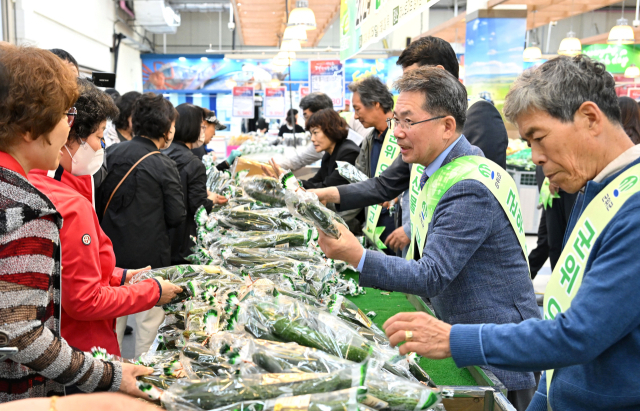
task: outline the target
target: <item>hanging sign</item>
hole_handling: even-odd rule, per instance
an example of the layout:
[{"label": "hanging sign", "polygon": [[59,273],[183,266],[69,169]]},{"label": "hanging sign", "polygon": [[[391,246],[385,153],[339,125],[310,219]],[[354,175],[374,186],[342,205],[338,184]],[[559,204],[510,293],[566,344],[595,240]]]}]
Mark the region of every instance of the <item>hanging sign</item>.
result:
[{"label": "hanging sign", "polygon": [[264,107],[264,118],[282,118],[286,116],[285,109],[285,95],[286,91],[285,87],[280,87],[270,88],[265,88]]},{"label": "hanging sign", "polygon": [[255,105],[254,88],[250,86],[240,86],[238,87],[233,87],[232,96],[233,94],[232,113],[232,117],[249,118],[254,118],[255,114],[254,109]]},{"label": "hanging sign", "polygon": [[301,86],[299,90],[300,92],[300,98],[304,98],[306,96],[310,93],[309,88],[310,87],[305,86]]},{"label": "hanging sign", "polygon": [[408,22],[430,7],[438,2],[438,0],[341,0],[340,13],[340,59],[344,61],[352,57],[363,49],[385,37],[399,26]]},{"label": "hanging sign", "polygon": [[344,109],[345,99],[345,74],[344,65],[338,60],[310,60],[309,65],[309,70],[310,92],[321,92],[329,96],[333,102],[334,109]]}]

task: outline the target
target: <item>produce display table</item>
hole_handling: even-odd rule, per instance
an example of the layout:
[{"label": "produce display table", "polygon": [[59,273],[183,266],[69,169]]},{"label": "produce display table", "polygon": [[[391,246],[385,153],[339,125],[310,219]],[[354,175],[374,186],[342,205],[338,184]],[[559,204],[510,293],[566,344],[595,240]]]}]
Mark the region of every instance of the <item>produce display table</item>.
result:
[{"label": "produce display table", "polygon": [[[506,398],[506,391],[501,383],[493,374],[478,367],[458,368],[452,359],[436,360],[421,358],[419,364],[429,375],[434,383],[443,390],[443,396],[450,397],[443,399],[443,405],[447,411],[510,411],[515,409]],[[420,298],[396,292],[389,292],[365,287],[366,294],[357,296],[347,297],[366,314],[372,311],[377,315],[371,320],[381,329],[385,321],[399,312],[424,311],[428,312],[428,308]],[[358,273],[349,270],[343,275],[358,282]]]}]

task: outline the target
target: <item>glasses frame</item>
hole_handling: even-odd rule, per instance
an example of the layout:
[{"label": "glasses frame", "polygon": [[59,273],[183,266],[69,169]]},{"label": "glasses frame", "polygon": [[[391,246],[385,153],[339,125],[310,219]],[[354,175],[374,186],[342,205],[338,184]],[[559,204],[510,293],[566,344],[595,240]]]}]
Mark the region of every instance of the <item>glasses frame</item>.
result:
[{"label": "glasses frame", "polygon": [[67,111],[69,112],[64,113],[67,117],[68,126],[71,127],[72,127],[75,121],[75,119],[77,115],[77,109],[74,107],[71,108]]},{"label": "glasses frame", "polygon": [[388,127],[393,131],[395,128],[395,126],[392,130],[392,122],[395,122],[401,130],[410,131],[412,126],[419,124],[445,118],[448,115],[441,115],[424,120],[415,122],[411,122],[407,123],[407,129],[403,126],[401,121],[395,121],[394,118],[390,118],[386,119]]}]

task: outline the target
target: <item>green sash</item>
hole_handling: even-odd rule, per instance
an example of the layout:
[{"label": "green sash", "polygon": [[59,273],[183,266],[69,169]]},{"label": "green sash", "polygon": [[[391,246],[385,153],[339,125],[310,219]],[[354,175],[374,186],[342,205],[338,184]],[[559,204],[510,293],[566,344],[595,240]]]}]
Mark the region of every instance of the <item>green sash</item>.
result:
[{"label": "green sash", "polygon": [[[637,184],[640,177],[640,164],[628,169],[606,186],[588,205],[578,220],[568,239],[547,285],[544,300],[544,320],[554,319],[556,315],[566,311],[570,306],[581,285],[585,267],[594,244],[603,230],[624,204],[632,195],[640,191],[640,184]],[[547,370],[547,394],[549,389],[553,375],[553,370]]]},{"label": "green sash", "polygon": [[457,182],[470,179],[479,181],[489,189],[501,205],[509,220],[521,246],[525,259],[528,265],[528,256],[526,250],[526,242],[517,188],[515,183],[511,176],[499,166],[490,160],[477,156],[464,156],[456,159],[440,168],[430,177],[422,190],[420,190],[420,179],[424,170],[424,166],[416,165],[412,167],[410,191],[411,231],[412,236],[409,251],[406,258],[409,260],[413,259],[415,246],[417,245],[421,258],[427,238],[428,227],[436,207],[443,195]]},{"label": "green sash", "polygon": [[[387,248],[380,239],[380,235],[384,232],[385,226],[377,227],[377,225],[382,209],[382,207],[378,205],[373,205],[368,208],[367,213],[366,225],[364,231],[365,235],[371,243],[375,245],[379,250],[383,250]],[[392,130],[387,130],[386,136],[383,143],[382,149],[380,153],[375,173],[375,177],[377,177],[392,164],[398,155],[400,150],[397,144],[397,140],[392,134]]]}]

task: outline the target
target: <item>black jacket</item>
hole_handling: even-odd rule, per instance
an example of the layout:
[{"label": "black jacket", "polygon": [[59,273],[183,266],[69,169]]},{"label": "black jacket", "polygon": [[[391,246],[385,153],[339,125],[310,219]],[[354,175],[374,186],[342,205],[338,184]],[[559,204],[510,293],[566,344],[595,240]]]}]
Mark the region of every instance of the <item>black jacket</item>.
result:
[{"label": "black jacket", "polygon": [[[205,149],[205,147],[204,145],[197,148],[192,149],[191,151],[201,160],[202,160],[203,156],[207,153]],[[170,148],[171,150],[171,147]]]},{"label": "black jacket", "polygon": [[348,184],[350,183],[340,175],[337,169],[336,161],[345,161],[351,164],[355,164],[355,161],[359,154],[360,150],[358,146],[352,141],[346,139],[337,143],[331,155],[325,153],[322,159],[320,168],[315,176],[307,180],[302,181],[304,189],[311,189],[336,186]]},{"label": "black jacket", "polygon": [[190,236],[196,237],[196,226],[194,218],[196,210],[202,205],[210,212],[214,202],[207,198],[206,180],[207,180],[205,167],[201,160],[183,143],[174,141],[169,149],[163,151],[163,153],[173,160],[176,164],[179,174],[182,187],[183,199],[187,214],[185,221],[181,224],[169,230],[171,242],[171,249],[172,253],[171,260],[171,265],[183,264],[187,263],[186,257],[192,254],[191,248],[195,245]]},{"label": "black jacket", "polygon": [[[398,156],[394,162],[378,177],[369,179],[363,182],[339,187],[340,201],[340,210],[349,210],[382,203],[393,199],[409,188],[411,166],[402,160],[402,156]],[[467,113],[467,120],[463,129],[463,134],[471,144],[480,148],[487,158],[495,162],[503,168],[506,168],[506,153],[508,138],[502,117],[496,108],[492,104],[485,101],[478,101],[470,107]]]},{"label": "black jacket", "polygon": [[[294,131],[290,128],[289,128],[287,124],[283,124],[280,128],[279,131],[278,136],[282,136],[286,133],[293,133]],[[295,134],[299,133],[304,134],[305,132],[303,128],[300,125],[296,124],[295,127]]]},{"label": "black jacket", "polygon": [[113,243],[117,266],[127,268],[141,268],[149,265],[153,268],[168,266],[171,262],[171,249],[168,228],[178,226],[184,222],[186,214],[178,170],[173,160],[162,154],[155,154],[145,159],[135,168],[116,192],[104,216],[103,211],[108,200],[115,188],[125,175],[138,160],[149,152],[158,151],[154,143],[142,137],[135,137],[131,140],[110,146],[107,150],[109,173],[100,187],[101,195],[97,210],[98,215],[101,219],[101,227]]}]

